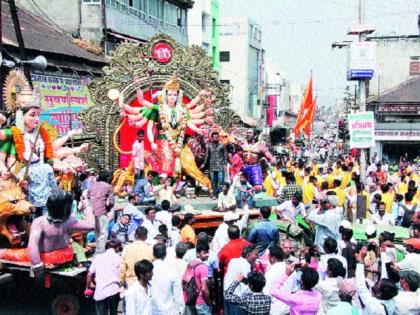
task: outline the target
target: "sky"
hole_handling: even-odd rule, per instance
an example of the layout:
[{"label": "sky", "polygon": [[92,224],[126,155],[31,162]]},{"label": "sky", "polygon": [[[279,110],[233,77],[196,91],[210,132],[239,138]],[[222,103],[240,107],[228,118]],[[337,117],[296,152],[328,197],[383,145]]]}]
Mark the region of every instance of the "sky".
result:
[{"label": "sky", "polygon": [[[219,0],[221,16],[247,16],[255,21],[262,27],[263,47],[266,51],[266,56],[271,58],[286,79],[306,86],[311,69],[313,73],[314,95],[318,96],[318,105],[325,106],[332,106],[336,100],[344,96],[344,87],[350,83],[346,79],[346,49],[332,49],[331,44],[336,41],[357,40],[357,36],[346,36],[347,31],[350,25],[358,24],[358,0]],[[417,16],[420,12],[420,0],[365,0],[366,6],[366,23],[376,25],[376,32],[372,35],[418,35]]]}]

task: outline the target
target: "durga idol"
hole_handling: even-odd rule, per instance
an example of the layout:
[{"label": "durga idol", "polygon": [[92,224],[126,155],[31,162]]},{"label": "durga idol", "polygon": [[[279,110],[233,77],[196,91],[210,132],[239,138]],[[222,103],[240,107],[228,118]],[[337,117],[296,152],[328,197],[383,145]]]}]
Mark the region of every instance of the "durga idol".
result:
[{"label": "durga idol", "polygon": [[210,125],[213,123],[213,110],[208,108],[211,103],[211,93],[205,90],[200,91],[198,95],[185,105],[183,102],[183,95],[177,76],[173,76],[164,86],[158,99],[158,103],[155,104],[144,99],[143,92],[140,88],[140,81],[138,77],[134,77],[134,82],[137,92],[137,98],[141,107],[131,107],[120,100],[119,104],[122,111],[121,115],[127,118],[129,124],[138,129],[144,129],[146,138],[150,144],[151,151],[146,152],[146,159],[153,169],[157,172],[167,174],[170,176],[180,174],[182,168],[189,175],[195,178],[207,187],[209,184],[197,167],[193,155],[186,144],[186,137],[194,135],[196,133],[202,133],[200,126],[206,123]]}]

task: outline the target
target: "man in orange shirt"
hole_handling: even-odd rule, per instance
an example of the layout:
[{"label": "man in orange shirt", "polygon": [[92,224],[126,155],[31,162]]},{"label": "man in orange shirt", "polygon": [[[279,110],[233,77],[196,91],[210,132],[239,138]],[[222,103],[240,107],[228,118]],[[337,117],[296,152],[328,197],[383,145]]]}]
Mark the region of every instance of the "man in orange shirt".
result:
[{"label": "man in orange shirt", "polygon": [[190,243],[196,244],[196,236],[194,228],[192,226],[195,222],[194,214],[188,213],[184,215],[184,226],[181,230],[180,234],[181,238],[181,241],[187,243],[192,242]]}]

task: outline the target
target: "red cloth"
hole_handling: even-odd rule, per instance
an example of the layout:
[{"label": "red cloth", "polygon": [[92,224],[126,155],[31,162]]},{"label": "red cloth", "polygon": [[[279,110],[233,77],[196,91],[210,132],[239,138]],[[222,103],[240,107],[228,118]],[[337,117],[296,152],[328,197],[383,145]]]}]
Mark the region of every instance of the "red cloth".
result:
[{"label": "red cloth", "polygon": [[233,179],[233,177],[241,171],[243,163],[241,156],[237,153],[233,155],[233,156],[231,159],[231,167],[229,170],[230,174],[229,174],[231,179]]},{"label": "red cloth", "polygon": [[[46,253],[40,253],[41,261],[46,265],[58,265],[73,261],[73,251],[71,247],[66,248]],[[27,248],[22,248],[20,249],[8,249],[4,250],[1,254],[1,258],[5,260],[17,262],[31,262],[29,257]]]},{"label": "red cloth", "polygon": [[247,246],[251,245],[251,243],[244,239],[240,238],[235,240],[230,240],[221,250],[219,254],[219,266],[224,268],[223,269],[223,274],[226,274],[230,260],[234,258],[239,258],[241,255],[242,249]]}]

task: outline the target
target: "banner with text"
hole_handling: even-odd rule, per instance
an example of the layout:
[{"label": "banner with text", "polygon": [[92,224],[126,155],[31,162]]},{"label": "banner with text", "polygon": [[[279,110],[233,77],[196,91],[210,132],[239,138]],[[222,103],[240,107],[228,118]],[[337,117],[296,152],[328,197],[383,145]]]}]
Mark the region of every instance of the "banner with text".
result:
[{"label": "banner with text", "polygon": [[374,117],[373,112],[361,112],[359,113],[349,114],[348,119],[350,139],[350,148],[368,148],[373,147],[375,143],[374,132]]},{"label": "banner with text", "polygon": [[65,135],[70,129],[83,128],[83,124],[78,118],[78,113],[93,105],[88,86],[91,80],[89,76],[79,77],[70,77],[50,75],[31,74],[33,86],[39,90],[40,97],[40,101],[43,111],[41,114],[41,121],[45,121],[54,126],[60,136]]}]

